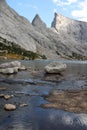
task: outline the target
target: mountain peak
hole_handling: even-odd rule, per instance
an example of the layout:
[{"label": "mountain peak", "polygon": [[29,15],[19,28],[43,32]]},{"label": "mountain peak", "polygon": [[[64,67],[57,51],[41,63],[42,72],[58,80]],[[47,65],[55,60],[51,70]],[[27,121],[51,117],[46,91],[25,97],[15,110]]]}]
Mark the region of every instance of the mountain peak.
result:
[{"label": "mountain peak", "polygon": [[68,18],[58,13],[55,13],[54,15],[54,19],[51,25],[51,27],[56,28],[54,29],[59,29],[61,27],[65,27],[70,23],[73,21],[75,20],[73,20]]},{"label": "mountain peak", "polygon": [[37,27],[40,28],[45,27],[46,29],[46,25],[42,20],[38,14],[36,14],[32,22],[32,25]]},{"label": "mountain peak", "polygon": [[0,0],[0,10],[2,6],[7,6],[6,0]]},{"label": "mountain peak", "polygon": [[0,0],[0,5],[2,3],[6,3],[6,0]]}]

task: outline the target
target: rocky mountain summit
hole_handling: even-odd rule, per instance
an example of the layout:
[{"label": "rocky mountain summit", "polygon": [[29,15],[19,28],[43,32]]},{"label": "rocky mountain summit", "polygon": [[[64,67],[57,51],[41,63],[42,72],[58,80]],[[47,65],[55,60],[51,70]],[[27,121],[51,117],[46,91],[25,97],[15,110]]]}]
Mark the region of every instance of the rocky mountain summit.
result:
[{"label": "rocky mountain summit", "polygon": [[[28,51],[30,51],[34,52],[38,54],[44,55],[48,58],[53,59],[66,58],[71,59],[75,58],[76,59],[86,59],[87,55],[87,38],[86,40],[87,32],[87,23],[85,22],[76,21],[65,17],[59,14],[55,13],[54,20],[53,20],[51,28],[48,28],[44,22],[43,22],[39,16],[40,15],[36,15],[31,24],[26,18],[25,18],[16,13],[6,2],[5,0],[0,0],[0,38],[1,36],[0,42],[1,44],[1,38],[6,39],[6,41],[9,41],[19,45],[21,47]],[[4,41],[4,44],[7,44],[7,42],[5,43]]]},{"label": "rocky mountain summit", "polygon": [[87,37],[86,39],[87,35],[87,22],[75,21],[77,20],[70,19],[63,16],[59,14],[55,13],[55,16],[51,26],[52,27],[54,28],[56,32],[62,35],[66,35],[66,36],[71,38],[77,42],[82,44],[87,44]]}]

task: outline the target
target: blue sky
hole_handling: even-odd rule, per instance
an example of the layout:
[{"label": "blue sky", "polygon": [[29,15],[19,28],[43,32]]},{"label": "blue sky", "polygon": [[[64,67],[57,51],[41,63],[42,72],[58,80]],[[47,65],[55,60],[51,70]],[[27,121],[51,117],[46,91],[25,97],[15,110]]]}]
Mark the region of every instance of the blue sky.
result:
[{"label": "blue sky", "polygon": [[31,22],[36,14],[40,14],[39,15],[44,22],[45,22],[48,27],[50,27],[51,23],[53,20],[54,16],[54,12],[60,13],[61,14],[67,17],[74,19],[83,21],[87,21],[87,0],[6,0],[9,5],[17,12],[21,15],[27,18]]}]

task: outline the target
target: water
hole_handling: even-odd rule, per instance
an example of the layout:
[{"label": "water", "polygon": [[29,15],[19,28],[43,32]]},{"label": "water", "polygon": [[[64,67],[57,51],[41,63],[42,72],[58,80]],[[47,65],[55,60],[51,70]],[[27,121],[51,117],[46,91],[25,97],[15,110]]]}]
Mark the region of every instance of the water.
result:
[{"label": "water", "polygon": [[[25,66],[29,67],[29,69],[25,71],[21,71],[14,75],[1,75],[0,73],[0,87],[5,87],[8,89],[1,91],[0,89],[0,93],[6,94],[10,94],[14,95],[14,97],[8,100],[6,100],[2,98],[0,98],[0,130],[50,130],[87,130],[87,114],[83,113],[75,113],[57,109],[52,109],[42,108],[40,105],[48,102],[43,98],[43,95],[48,95],[51,91],[56,90],[68,90],[87,89],[87,70],[86,72],[87,66],[87,62],[85,61],[63,61],[68,65],[67,69],[63,74],[62,78],[59,79],[58,75],[45,75],[44,70],[44,66],[51,62],[52,61],[45,60],[47,61],[41,60],[37,60],[35,61],[21,61]],[[7,103],[12,103],[16,105],[17,105],[17,109],[14,111],[5,111],[4,108],[4,104]],[[22,104],[25,103],[29,106],[24,107],[20,107],[20,104]]]}]

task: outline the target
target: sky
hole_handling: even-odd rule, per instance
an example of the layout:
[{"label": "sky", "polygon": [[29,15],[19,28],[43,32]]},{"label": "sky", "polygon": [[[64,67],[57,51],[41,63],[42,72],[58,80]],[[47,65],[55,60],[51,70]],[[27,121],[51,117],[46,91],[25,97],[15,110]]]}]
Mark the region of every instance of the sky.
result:
[{"label": "sky", "polygon": [[37,13],[46,24],[49,28],[50,27],[54,17],[54,13],[56,12],[72,19],[83,21],[86,21],[87,23],[87,0],[6,0],[7,2],[16,12],[25,17],[31,22]]}]

